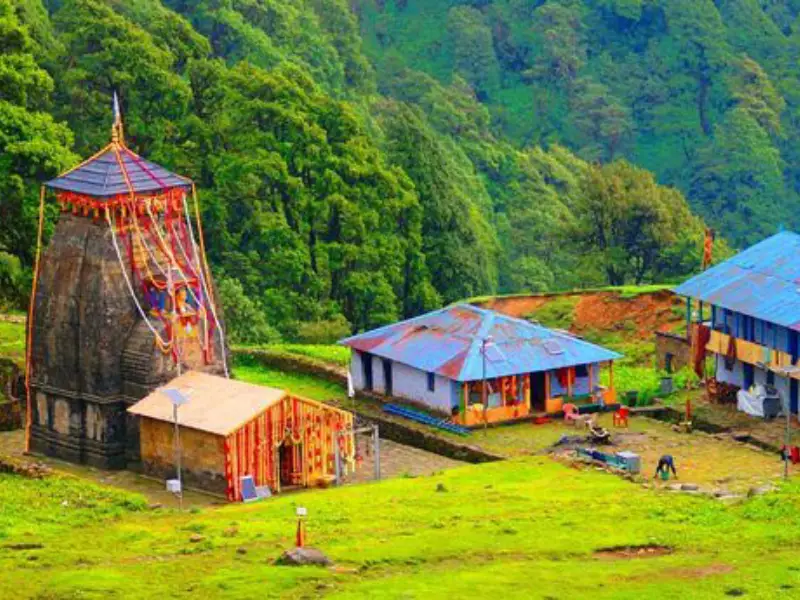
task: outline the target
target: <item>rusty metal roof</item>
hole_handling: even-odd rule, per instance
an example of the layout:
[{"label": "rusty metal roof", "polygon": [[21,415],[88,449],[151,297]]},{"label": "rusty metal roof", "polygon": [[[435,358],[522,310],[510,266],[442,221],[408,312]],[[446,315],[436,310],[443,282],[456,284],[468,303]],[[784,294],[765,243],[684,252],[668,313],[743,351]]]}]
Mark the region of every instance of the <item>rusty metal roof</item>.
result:
[{"label": "rusty metal roof", "polygon": [[[163,167],[142,158],[125,146],[110,144],[107,149],[83,164],[47,182],[46,186],[57,190],[68,191],[97,198],[104,198],[127,194],[131,192],[125,179],[126,173],[134,193],[152,194],[179,187],[190,188],[192,183],[190,179],[172,173]],[[124,175],[120,162],[124,167]]]},{"label": "rusty metal roof", "polygon": [[488,339],[486,350],[486,378],[550,370],[565,367],[608,361],[620,358],[620,354],[588,342],[563,331],[549,329],[537,324],[466,304],[458,304],[339,341],[343,345],[425,371],[435,373],[457,381],[474,381],[483,379],[483,340]]},{"label": "rusty metal roof", "polygon": [[800,234],[784,231],[763,240],[726,261],[712,267],[675,288],[676,294],[693,298],[737,312],[800,331]]}]

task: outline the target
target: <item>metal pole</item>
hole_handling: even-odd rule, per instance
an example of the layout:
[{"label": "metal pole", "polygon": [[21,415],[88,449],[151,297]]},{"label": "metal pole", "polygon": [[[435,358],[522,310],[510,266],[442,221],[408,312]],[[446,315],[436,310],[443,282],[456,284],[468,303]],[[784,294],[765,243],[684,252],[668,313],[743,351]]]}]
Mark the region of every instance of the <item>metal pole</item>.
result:
[{"label": "metal pole", "polygon": [[374,458],[374,462],[375,480],[381,480],[380,450],[379,426],[376,423],[373,427]]},{"label": "metal pole", "polygon": [[173,404],[173,411],[175,431],[176,455],[177,477],[179,484],[179,491],[178,495],[179,501],[179,507],[182,511],[183,484],[182,483],[181,456],[181,449],[178,416],[178,404]]},{"label": "metal pole", "polygon": [[686,339],[691,341],[691,313],[692,309],[691,302],[691,298],[687,296],[686,301]]},{"label": "metal pole", "polygon": [[487,341],[485,337],[482,341],[481,349],[482,359],[482,399],[484,423],[484,431],[488,431],[488,421],[487,408],[488,401],[486,375],[486,345]]},{"label": "metal pole", "polygon": [[340,436],[338,433],[335,437],[336,437],[336,442],[334,445],[335,471],[335,482],[337,486],[341,485],[341,459],[339,446]]},{"label": "metal pole", "polygon": [[791,399],[788,400],[786,414],[786,424],[784,446],[784,479],[788,479],[789,475],[789,456],[790,434]]}]

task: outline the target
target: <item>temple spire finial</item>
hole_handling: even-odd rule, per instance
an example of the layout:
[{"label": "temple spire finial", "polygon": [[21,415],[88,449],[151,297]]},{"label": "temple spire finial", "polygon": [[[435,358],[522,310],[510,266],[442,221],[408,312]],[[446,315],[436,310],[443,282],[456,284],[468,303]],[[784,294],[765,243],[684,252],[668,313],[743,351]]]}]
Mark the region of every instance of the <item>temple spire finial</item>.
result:
[{"label": "temple spire finial", "polygon": [[118,97],[116,90],[113,94],[113,106],[114,122],[113,122],[111,135],[113,143],[119,143],[124,144],[123,126]]}]

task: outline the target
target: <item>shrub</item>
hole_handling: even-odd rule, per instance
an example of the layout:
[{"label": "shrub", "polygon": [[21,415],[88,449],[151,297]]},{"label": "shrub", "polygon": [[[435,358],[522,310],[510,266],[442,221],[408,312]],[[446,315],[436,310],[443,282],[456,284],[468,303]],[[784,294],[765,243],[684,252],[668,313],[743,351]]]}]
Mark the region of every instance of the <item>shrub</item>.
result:
[{"label": "shrub", "polygon": [[280,333],[268,322],[263,308],[258,302],[247,296],[241,284],[234,279],[221,277],[218,284],[218,292],[221,299],[224,312],[226,330],[230,343],[251,344],[267,344],[278,343],[282,340]]},{"label": "shrub", "polygon": [[532,314],[526,317],[530,320],[535,320],[539,322],[544,326],[552,328],[569,329],[572,325],[575,319],[575,311],[579,298],[567,296],[556,297],[546,303]]},{"label": "shrub", "polygon": [[297,327],[296,339],[299,343],[306,344],[314,344],[318,345],[331,344],[351,334],[351,325],[343,315],[337,315],[330,319],[313,322],[300,323]]},{"label": "shrub", "polygon": [[5,311],[12,309],[26,309],[28,290],[31,283],[30,278],[30,274],[24,270],[19,259],[15,256],[0,250],[0,310]]}]

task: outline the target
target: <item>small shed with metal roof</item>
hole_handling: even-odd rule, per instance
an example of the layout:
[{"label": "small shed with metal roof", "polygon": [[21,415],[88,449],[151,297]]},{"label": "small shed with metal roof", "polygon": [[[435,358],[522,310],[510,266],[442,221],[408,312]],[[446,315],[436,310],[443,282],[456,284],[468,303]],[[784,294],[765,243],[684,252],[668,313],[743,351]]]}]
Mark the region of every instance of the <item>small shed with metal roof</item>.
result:
[{"label": "small shed with metal roof", "polygon": [[[268,486],[275,493],[286,487],[311,486],[334,478],[334,444],[339,444],[341,457],[352,466],[355,457],[351,413],[311,400],[295,396],[283,390],[260,386],[194,371],[190,371],[172,380],[168,385],[158,389],[128,409],[129,413],[139,418],[142,469],[148,474],[167,479],[175,476],[178,444],[180,448],[183,477],[189,486],[224,494],[232,501],[241,497],[241,477],[250,475],[258,486]],[[176,391],[187,400],[177,410],[177,437],[173,400]]]},{"label": "small shed with metal roof", "polygon": [[604,389],[600,384],[600,367],[622,357],[618,353],[589,342],[565,331],[549,329],[537,323],[514,318],[468,304],[457,304],[407,320],[344,339],[340,343],[352,349],[350,372],[355,389],[367,390],[414,401],[449,415],[462,424],[473,425],[484,421],[497,422],[523,417],[534,412],[557,412],[567,398],[600,396],[605,403],[616,402],[613,384],[613,365],[609,385]]}]

